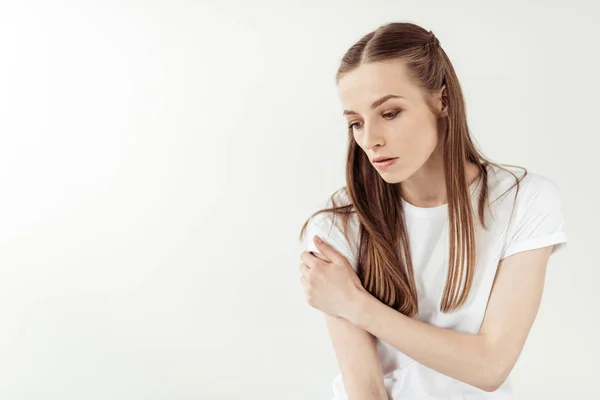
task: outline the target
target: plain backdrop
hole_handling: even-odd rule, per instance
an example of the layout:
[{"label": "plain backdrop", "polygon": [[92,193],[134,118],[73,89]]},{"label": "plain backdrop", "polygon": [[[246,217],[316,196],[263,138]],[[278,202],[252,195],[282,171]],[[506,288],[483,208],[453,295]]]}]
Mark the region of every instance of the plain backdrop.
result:
[{"label": "plain backdrop", "polygon": [[600,7],[596,1],[274,1],[1,1],[0,9],[0,400],[95,399],[329,399],[338,368],[322,313],[307,304],[299,279],[300,227],[345,181],[346,128],[334,81],[335,71],[345,50],[367,32],[391,21],[413,22],[433,31],[454,64],[466,96],[468,119],[473,136],[486,155],[498,162],[520,165],[551,178],[563,191],[569,246],[551,259],[541,309],[512,377],[520,399],[600,398],[598,380],[600,295],[598,153]]}]

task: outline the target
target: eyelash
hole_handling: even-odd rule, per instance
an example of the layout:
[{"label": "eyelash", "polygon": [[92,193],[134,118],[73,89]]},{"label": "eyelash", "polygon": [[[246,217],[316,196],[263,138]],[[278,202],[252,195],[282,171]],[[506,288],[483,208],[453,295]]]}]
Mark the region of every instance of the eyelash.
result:
[{"label": "eyelash", "polygon": [[[390,120],[396,117],[400,112],[401,111],[397,111],[393,112],[389,112],[384,114],[382,114],[382,116],[391,115]],[[357,123],[356,121],[348,126],[348,127],[351,131],[353,128]]]}]

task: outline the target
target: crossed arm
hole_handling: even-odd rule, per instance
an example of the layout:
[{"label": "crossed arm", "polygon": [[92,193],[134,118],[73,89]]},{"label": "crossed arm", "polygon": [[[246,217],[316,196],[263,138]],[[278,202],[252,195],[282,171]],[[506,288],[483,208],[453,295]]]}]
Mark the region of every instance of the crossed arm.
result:
[{"label": "crossed arm", "polygon": [[[378,397],[371,397],[387,399],[380,367],[375,357],[375,347],[369,337],[376,337],[386,342],[420,363],[443,374],[489,392],[496,390],[504,382],[517,361],[538,312],[542,296],[547,265],[552,246],[519,253],[500,261],[480,331],[475,335],[438,327],[410,318],[387,306],[367,292],[360,296],[350,314],[340,316],[346,321],[337,321],[334,317],[328,316],[328,325],[348,393],[376,392]],[[357,373],[360,363],[355,363],[357,356],[371,361],[371,373],[359,381],[361,374]],[[354,349],[354,363],[352,354],[340,357],[342,346],[348,349],[343,343],[362,343],[362,350]],[[367,398],[357,394],[354,398]],[[345,328],[341,322],[348,322]]]},{"label": "crossed arm", "polygon": [[482,326],[478,334],[469,334],[438,327],[410,318],[387,306],[368,293],[363,294],[358,300],[351,314],[341,316],[357,327],[388,343],[418,362],[441,373],[486,391],[495,391],[505,380],[514,366],[520,354],[538,311],[543,291],[547,263],[553,246],[522,252],[506,258],[500,262],[489,300]]}]

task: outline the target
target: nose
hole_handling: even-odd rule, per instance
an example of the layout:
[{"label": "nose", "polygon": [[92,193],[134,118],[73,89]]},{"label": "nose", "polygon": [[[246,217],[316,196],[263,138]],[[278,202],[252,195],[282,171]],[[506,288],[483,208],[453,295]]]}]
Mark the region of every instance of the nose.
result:
[{"label": "nose", "polygon": [[364,150],[369,150],[377,146],[381,146],[384,144],[384,140],[380,130],[379,130],[374,127],[369,127],[365,126],[362,131],[358,134],[360,137],[360,143]]}]

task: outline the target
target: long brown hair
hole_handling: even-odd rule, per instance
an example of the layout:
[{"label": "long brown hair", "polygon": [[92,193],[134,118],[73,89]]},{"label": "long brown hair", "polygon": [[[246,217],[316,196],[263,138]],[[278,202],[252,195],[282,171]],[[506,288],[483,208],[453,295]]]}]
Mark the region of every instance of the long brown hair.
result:
[{"label": "long brown hair", "polygon": [[[473,143],[467,124],[465,103],[459,81],[452,64],[433,33],[411,23],[397,22],[384,25],[364,36],[345,53],[336,75],[336,84],[344,74],[358,68],[361,64],[389,60],[404,61],[411,79],[421,88],[427,99],[445,86],[444,102],[447,106],[447,130],[443,143],[443,158],[448,204],[450,252],[448,274],[440,308],[444,312],[452,311],[464,304],[471,288],[475,269],[475,223],[469,189],[466,178],[466,167],[469,162],[478,167],[481,188],[478,200],[479,219],[485,230],[484,206],[488,200],[487,165],[501,166],[485,158]],[[345,237],[350,214],[356,213],[360,222],[360,237],[357,273],[365,289],[382,302],[408,316],[413,317],[418,313],[417,291],[401,199],[402,194],[400,184],[389,184],[383,180],[371,165],[366,155],[353,139],[352,129],[349,130],[345,189],[349,204],[337,204],[336,199],[337,190],[331,197],[332,207],[316,211],[304,224],[300,232],[301,241],[310,218],[327,211],[342,217]],[[523,168],[525,172],[520,179],[510,171],[515,178],[517,187],[528,171]]]}]

